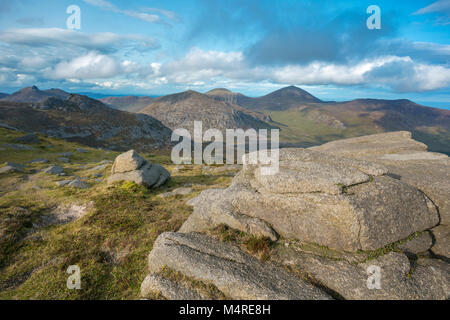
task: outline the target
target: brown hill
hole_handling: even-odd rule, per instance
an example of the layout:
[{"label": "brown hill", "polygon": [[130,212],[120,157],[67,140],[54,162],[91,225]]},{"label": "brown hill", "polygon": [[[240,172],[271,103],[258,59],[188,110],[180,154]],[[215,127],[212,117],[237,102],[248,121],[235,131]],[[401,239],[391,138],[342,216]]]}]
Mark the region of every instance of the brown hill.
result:
[{"label": "brown hill", "polygon": [[245,129],[252,128],[268,128],[272,127],[265,121],[271,121],[270,117],[261,113],[249,110],[234,104],[228,102],[216,100],[210,96],[193,91],[188,91],[157,98],[144,109],[139,112],[151,115],[173,130],[177,128],[185,128],[192,132],[194,121],[203,121],[203,131],[212,128],[216,128],[220,130],[239,128]]},{"label": "brown hill", "polygon": [[27,87],[20,90],[12,94],[5,97],[1,98],[1,101],[18,102],[25,102],[29,103],[34,102],[41,102],[47,98],[52,97],[62,98],[64,99],[68,97],[69,93],[59,89],[40,90],[37,86],[33,86],[31,87]]},{"label": "brown hill", "polygon": [[134,112],[138,112],[143,109],[151,103],[155,98],[150,97],[146,96],[126,96],[122,97],[109,97],[98,99],[110,107],[117,109],[125,111]]},{"label": "brown hill", "polygon": [[[155,148],[160,148],[170,144],[171,131],[159,121],[149,116],[142,114],[135,114],[109,108],[99,101],[81,95],[69,94],[66,100],[49,96],[41,102],[27,103],[4,101],[0,101],[0,122],[27,132],[37,132],[56,137],[78,142],[95,147],[103,147],[115,150],[127,150],[131,147],[145,151],[149,151]],[[34,99],[38,96],[34,95],[30,97]]]},{"label": "brown hill", "polygon": [[319,103],[323,101],[315,97],[304,90],[294,86],[290,86],[278,90],[264,96],[256,98],[252,98],[240,95],[236,100],[237,104],[241,106],[249,109],[261,111],[263,110],[276,111],[280,111],[289,109],[312,103]]}]

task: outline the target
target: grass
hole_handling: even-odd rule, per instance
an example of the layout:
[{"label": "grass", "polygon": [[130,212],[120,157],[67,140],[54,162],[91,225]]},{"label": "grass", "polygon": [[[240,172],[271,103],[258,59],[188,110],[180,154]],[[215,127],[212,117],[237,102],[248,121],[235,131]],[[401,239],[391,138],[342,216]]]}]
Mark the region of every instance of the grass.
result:
[{"label": "grass", "polygon": [[[163,277],[174,282],[182,285],[190,289],[198,292],[204,297],[210,300],[229,300],[229,298],[222,293],[214,284],[210,283],[206,283],[187,276],[177,271],[166,266],[164,266],[158,274]],[[156,299],[160,298],[157,295],[155,298]]]},{"label": "grass", "polygon": [[273,246],[273,242],[269,238],[265,237],[260,237],[253,235],[234,229],[223,224],[209,230],[208,234],[213,237],[223,242],[231,243],[238,246],[245,251],[255,256],[261,260],[265,261],[269,260],[271,252]]},{"label": "grass", "polygon": [[[175,172],[168,153],[143,154],[150,161],[163,164],[172,174],[171,179],[162,187],[156,190],[150,190],[130,182],[118,183],[108,187],[104,179],[109,175],[111,165],[100,171],[103,176],[99,183],[89,170],[103,160],[113,160],[117,153],[83,147],[89,153],[77,153],[78,144],[40,136],[42,142],[31,151],[9,151],[0,153],[0,162],[10,161],[24,164],[36,158],[47,158],[51,163],[28,165],[24,173],[0,174],[0,299],[139,299],[140,285],[147,274],[147,257],[157,236],[165,231],[177,231],[193,210],[184,203],[208,187],[228,187],[232,178],[221,174],[206,176],[202,174],[201,166],[185,166],[184,170]],[[82,203],[93,202],[93,209],[84,216],[67,224],[37,228],[36,224],[46,215],[50,214],[55,207],[63,203]],[[56,186],[55,182],[66,178],[35,172],[56,163],[57,153],[74,152],[69,164],[61,164],[68,176],[79,176],[90,184],[91,188],[83,190]],[[81,290],[70,290],[66,288],[67,270],[70,265],[78,265],[81,270]],[[194,191],[191,195],[162,198],[157,195],[177,188],[192,182]],[[0,128],[0,143],[12,143],[21,133]]]}]

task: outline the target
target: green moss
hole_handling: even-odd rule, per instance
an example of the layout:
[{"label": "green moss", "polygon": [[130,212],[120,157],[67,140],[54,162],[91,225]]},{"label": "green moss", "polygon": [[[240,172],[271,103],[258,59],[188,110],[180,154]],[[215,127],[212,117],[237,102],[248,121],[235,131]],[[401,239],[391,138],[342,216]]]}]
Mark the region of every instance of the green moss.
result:
[{"label": "green moss", "polygon": [[214,284],[201,281],[195,279],[187,276],[177,271],[166,266],[164,266],[157,274],[167,279],[185,286],[198,292],[204,296],[208,299],[213,300],[229,300]]}]

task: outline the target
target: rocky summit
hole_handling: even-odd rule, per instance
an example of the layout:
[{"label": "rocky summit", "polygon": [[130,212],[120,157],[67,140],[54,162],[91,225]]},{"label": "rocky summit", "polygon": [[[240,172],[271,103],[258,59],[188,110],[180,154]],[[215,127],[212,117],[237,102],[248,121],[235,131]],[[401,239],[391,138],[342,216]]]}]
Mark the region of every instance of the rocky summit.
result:
[{"label": "rocky summit", "polygon": [[[185,282],[176,281],[167,274],[168,269],[185,277],[211,284],[228,299],[450,299],[450,275],[448,235],[448,175],[450,164],[446,155],[426,152],[426,146],[413,140],[408,132],[395,132],[339,141],[309,149],[292,148],[280,150],[280,164],[278,174],[262,175],[262,164],[246,164],[227,189],[207,189],[187,203],[193,207],[193,212],[177,233],[167,233],[160,235],[148,257],[149,275],[141,285],[141,295],[146,297],[157,292],[168,298],[179,299],[205,299],[203,294]],[[263,263],[257,260],[237,242],[225,243],[217,240],[217,235],[210,230],[238,230],[257,239],[266,239],[273,244]],[[377,269],[381,279],[375,290],[370,276]]]}]

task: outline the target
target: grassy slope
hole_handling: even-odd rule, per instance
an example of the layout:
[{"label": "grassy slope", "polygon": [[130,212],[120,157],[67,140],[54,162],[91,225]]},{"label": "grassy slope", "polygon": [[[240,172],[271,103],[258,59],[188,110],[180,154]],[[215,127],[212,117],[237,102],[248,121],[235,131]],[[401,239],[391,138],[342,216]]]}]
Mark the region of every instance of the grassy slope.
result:
[{"label": "grassy slope", "polygon": [[391,131],[407,130],[412,132],[413,138],[426,144],[430,151],[445,153],[450,155],[450,131],[444,127],[440,126],[410,125],[402,126],[398,120],[391,126],[386,119],[383,119],[383,124],[378,123],[376,113],[369,117],[366,112],[358,112],[342,109],[336,112],[336,108],[331,112],[327,112],[327,105],[317,107],[322,114],[328,114],[343,122],[347,128],[341,129],[336,128],[310,120],[307,116],[310,109],[298,110],[300,109],[293,109],[282,111],[264,111],[280,126],[280,142],[294,144],[303,147],[308,147],[314,145],[319,145],[330,141],[347,138],[372,134]]},{"label": "grassy slope", "polygon": [[321,144],[330,141],[338,139],[363,135],[372,134],[379,132],[373,127],[361,122],[359,119],[355,119],[350,116],[346,118],[347,128],[342,130],[324,124],[320,124],[308,119],[306,116],[306,112],[298,110],[288,110],[284,111],[268,111],[267,114],[271,116],[274,121],[280,124],[280,142],[298,144],[306,147],[308,146]]},{"label": "grassy slope", "polygon": [[[232,177],[217,175],[203,175],[199,166],[193,166],[172,175],[171,180],[163,187],[157,190],[151,190],[128,183],[107,186],[105,182],[96,182],[89,169],[105,159],[114,159],[116,153],[86,148],[90,153],[78,154],[74,151],[78,145],[60,140],[41,137],[43,141],[34,151],[16,151],[0,152],[0,163],[7,161],[23,163],[36,158],[46,158],[55,164],[57,153],[70,151],[76,153],[71,164],[61,164],[69,174],[86,178],[92,188],[85,190],[78,190],[65,187],[57,188],[54,182],[65,178],[31,172],[49,165],[30,165],[24,173],[0,174],[0,299],[139,299],[139,287],[146,274],[146,258],[156,237],[163,232],[177,230],[191,212],[191,208],[185,205],[185,201],[211,186],[224,187],[230,183]],[[33,227],[59,203],[85,203],[94,202],[94,208],[82,218],[64,225],[52,226],[41,229]],[[68,290],[65,285],[69,275],[66,271],[69,265],[78,265],[81,269],[82,290]],[[193,183],[195,192],[190,195],[161,198],[157,194],[169,191],[187,183]],[[150,160],[172,170],[168,156],[163,154],[144,155]],[[11,143],[20,133],[0,128],[0,143]],[[110,166],[102,171],[106,177],[109,173]]]}]

